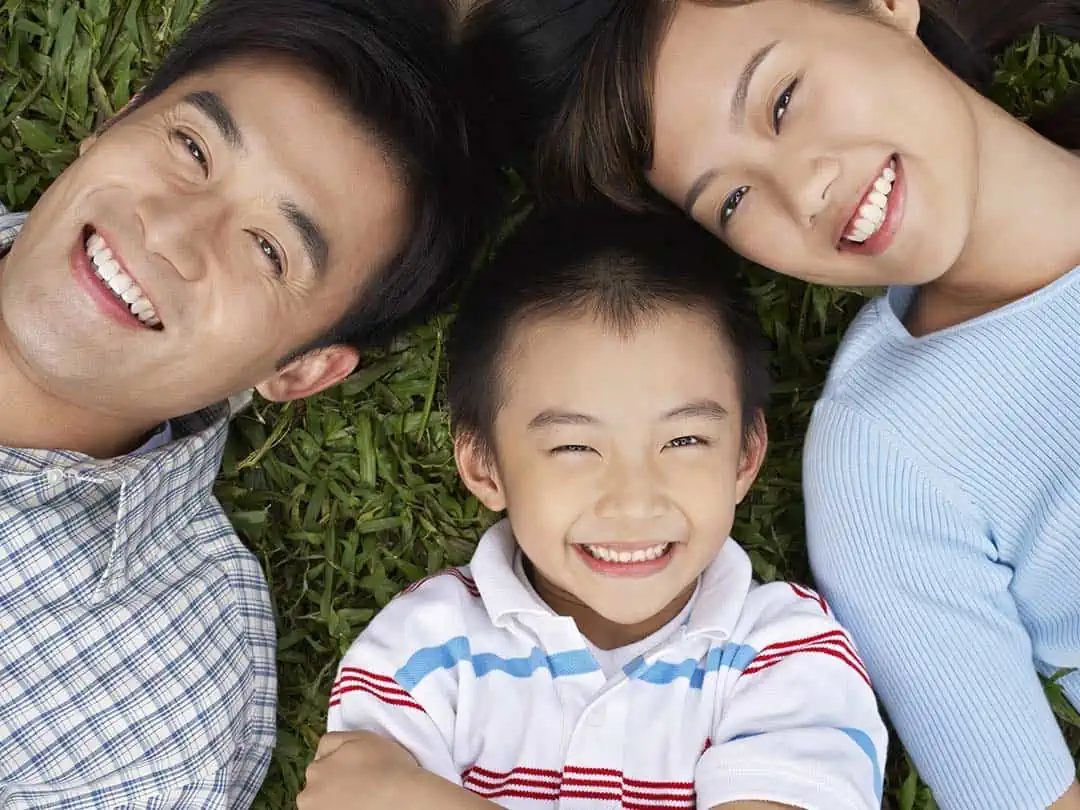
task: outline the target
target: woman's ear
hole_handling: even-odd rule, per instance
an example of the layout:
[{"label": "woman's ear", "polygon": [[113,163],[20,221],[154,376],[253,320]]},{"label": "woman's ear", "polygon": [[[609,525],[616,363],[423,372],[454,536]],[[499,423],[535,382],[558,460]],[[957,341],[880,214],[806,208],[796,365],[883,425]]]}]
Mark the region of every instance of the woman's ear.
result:
[{"label": "woman's ear", "polygon": [[899,30],[912,36],[916,35],[921,16],[921,8],[919,0],[872,0],[876,13]]}]

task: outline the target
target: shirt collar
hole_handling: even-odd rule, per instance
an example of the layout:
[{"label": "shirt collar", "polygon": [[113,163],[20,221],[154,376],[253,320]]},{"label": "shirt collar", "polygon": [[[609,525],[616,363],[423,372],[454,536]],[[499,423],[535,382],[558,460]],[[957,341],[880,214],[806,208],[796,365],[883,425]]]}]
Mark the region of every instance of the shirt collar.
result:
[{"label": "shirt collar", "polygon": [[[508,520],[504,519],[493,526],[483,535],[470,564],[470,570],[490,619],[495,627],[505,627],[512,619],[552,617],[561,621],[547,606],[538,602],[515,574],[514,565],[518,548]],[[728,539],[715,559],[703,572],[693,606],[685,627],[687,637],[703,635],[723,642],[730,638],[752,586],[752,566],[748,555],[733,540]]]}]

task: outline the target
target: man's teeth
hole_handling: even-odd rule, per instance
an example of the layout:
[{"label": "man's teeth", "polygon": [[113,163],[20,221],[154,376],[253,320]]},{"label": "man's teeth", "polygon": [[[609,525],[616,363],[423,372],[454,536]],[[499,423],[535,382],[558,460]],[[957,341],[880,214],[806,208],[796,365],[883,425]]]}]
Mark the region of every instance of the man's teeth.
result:
[{"label": "man's teeth", "polygon": [[610,547],[586,544],[584,547],[591,556],[602,561],[627,564],[644,562],[654,560],[665,554],[671,544],[667,543],[662,543],[647,549],[640,549],[633,551],[620,551],[615,548]]},{"label": "man's teeth", "polygon": [[844,238],[851,242],[862,243],[871,237],[880,227],[885,220],[889,198],[896,177],[895,166],[895,160],[890,162],[875,181],[871,191],[860,208],[849,230]]},{"label": "man's teeth", "polygon": [[110,289],[116,296],[127,304],[130,311],[144,324],[153,328],[161,324],[152,305],[132,278],[123,271],[115,260],[111,250],[99,234],[95,233],[86,241],[86,252],[93,265],[96,274]]}]

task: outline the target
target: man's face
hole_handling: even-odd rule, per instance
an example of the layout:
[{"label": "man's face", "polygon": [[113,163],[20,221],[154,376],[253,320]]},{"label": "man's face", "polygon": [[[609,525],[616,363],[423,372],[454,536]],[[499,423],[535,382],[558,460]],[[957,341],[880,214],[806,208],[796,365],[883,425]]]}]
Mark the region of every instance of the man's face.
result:
[{"label": "man's face", "polygon": [[301,396],[335,381],[355,363],[355,354],[338,352],[302,359],[279,371],[280,360],[321,335],[343,316],[361,289],[399,250],[409,229],[405,185],[373,137],[348,115],[318,79],[292,64],[242,58],[189,77],[113,124],[47,189],[0,268],[0,341],[29,376],[51,395],[106,416],[150,423],[199,409],[241,389],[258,385],[275,399]]}]

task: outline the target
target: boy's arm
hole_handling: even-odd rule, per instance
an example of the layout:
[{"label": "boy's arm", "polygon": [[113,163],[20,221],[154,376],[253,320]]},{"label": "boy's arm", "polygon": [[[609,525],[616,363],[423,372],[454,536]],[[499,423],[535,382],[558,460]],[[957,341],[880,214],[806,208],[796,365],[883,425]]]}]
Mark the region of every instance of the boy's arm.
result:
[{"label": "boy's arm", "polygon": [[750,810],[754,808],[798,808],[802,810],[875,810],[881,806],[887,735],[869,680],[849,636],[828,613],[824,600],[806,588],[775,582],[752,591],[747,606],[753,625],[739,643],[745,648],[739,658],[747,662],[741,671],[730,674],[714,726],[711,743],[700,759],[694,776],[699,807],[727,810]]},{"label": "boy's arm", "polygon": [[297,802],[298,810],[384,810],[389,807],[401,810],[428,810],[433,807],[442,810],[493,810],[497,805],[461,787],[419,767],[412,755],[397,743],[373,732],[348,732],[326,735],[321,742],[315,761],[308,769],[306,787]]},{"label": "boy's arm", "polygon": [[962,810],[1047,810],[1076,779],[1076,768],[1034,667],[1032,642],[1010,588],[1014,573],[1001,559],[985,523],[950,481],[925,468],[892,430],[834,402],[819,403],[806,443],[804,474],[809,551],[815,574],[829,602],[857,641],[894,727],[941,806]]},{"label": "boy's arm", "polygon": [[460,785],[460,774],[452,754],[457,718],[459,661],[468,660],[470,645],[465,633],[465,611],[473,607],[465,602],[477,598],[460,571],[454,575],[438,575],[394,599],[370,623],[344,656],[330,698],[328,732],[371,731],[397,743],[424,769]]}]

